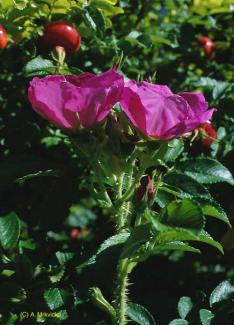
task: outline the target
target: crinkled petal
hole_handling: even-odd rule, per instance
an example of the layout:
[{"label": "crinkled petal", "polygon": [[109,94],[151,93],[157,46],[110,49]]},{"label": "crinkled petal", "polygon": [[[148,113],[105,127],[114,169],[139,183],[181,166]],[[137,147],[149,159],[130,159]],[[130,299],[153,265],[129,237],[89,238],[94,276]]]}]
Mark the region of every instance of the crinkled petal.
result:
[{"label": "crinkled petal", "polygon": [[168,87],[163,85],[155,85],[145,82],[138,83],[130,81],[125,86],[121,102],[124,111],[134,126],[145,135],[163,140],[167,140],[176,137],[178,137],[194,129],[211,118],[214,111],[214,109],[206,110],[208,109],[208,105],[202,93],[190,93],[182,92],[177,95],[172,93]]},{"label": "crinkled petal", "polygon": [[64,111],[64,107],[66,104],[66,94],[64,93],[62,85],[67,82],[64,76],[48,76],[42,79],[36,77],[30,82],[30,86],[28,92],[28,97],[35,111],[39,113],[40,115],[59,127],[67,129],[72,129],[76,128],[78,120],[75,113],[66,115]]},{"label": "crinkled petal", "polygon": [[[85,78],[80,80],[79,86],[77,86],[77,81],[73,84],[69,83],[64,84],[64,88],[66,89],[66,93],[69,94],[66,108],[70,110],[75,109],[78,113],[81,124],[85,127],[90,127],[97,123],[101,121],[108,115],[110,111],[116,103],[120,100],[122,93],[124,84],[123,77],[119,74],[113,70],[111,70],[97,76],[90,76],[90,78]],[[70,77],[68,80],[72,81]]]},{"label": "crinkled petal", "polygon": [[208,104],[204,96],[201,92],[181,92],[177,94],[179,95],[185,99],[188,103],[195,114],[200,114],[198,113],[203,112],[208,109]]},{"label": "crinkled petal", "polygon": [[151,87],[148,89],[140,87],[137,91],[137,93],[133,90],[126,87],[124,90],[121,104],[124,111],[135,127],[148,136],[158,138],[164,138],[164,134],[166,133],[176,125],[181,123],[185,118],[189,118],[191,111],[187,102],[181,97],[177,95],[171,95],[167,97],[151,90]]},{"label": "crinkled petal", "polygon": [[67,129],[76,129],[78,124],[80,123],[85,127],[90,127],[104,119],[108,114],[111,109],[120,99],[124,84],[123,77],[114,70],[110,70],[102,74],[97,75],[86,73],[79,76],[48,76],[44,78],[35,78],[31,81],[28,93],[29,100],[35,110],[42,116],[59,127]]}]

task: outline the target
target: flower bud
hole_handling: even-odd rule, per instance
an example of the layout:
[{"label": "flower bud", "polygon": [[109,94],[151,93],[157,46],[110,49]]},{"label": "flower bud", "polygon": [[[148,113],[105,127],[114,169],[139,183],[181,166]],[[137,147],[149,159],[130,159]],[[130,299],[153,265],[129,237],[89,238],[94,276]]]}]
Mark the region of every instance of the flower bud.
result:
[{"label": "flower bud", "polygon": [[147,192],[147,200],[150,201],[151,201],[154,195],[154,186],[153,181],[150,175],[146,176],[144,176],[141,180],[141,184],[137,190],[137,199],[138,201],[142,201]]}]

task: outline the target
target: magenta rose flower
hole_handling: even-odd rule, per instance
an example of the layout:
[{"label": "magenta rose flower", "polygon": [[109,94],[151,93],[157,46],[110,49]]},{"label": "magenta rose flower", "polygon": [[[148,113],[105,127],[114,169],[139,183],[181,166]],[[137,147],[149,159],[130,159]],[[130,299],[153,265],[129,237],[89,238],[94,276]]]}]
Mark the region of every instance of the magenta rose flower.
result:
[{"label": "magenta rose flower", "polygon": [[78,76],[70,76],[54,75],[43,78],[36,77],[30,82],[30,86],[28,90],[28,97],[31,104],[35,111],[55,125],[61,128],[75,130],[80,124],[85,127],[91,127],[105,118],[113,106],[120,100],[124,85],[123,77],[114,70],[110,70],[106,72],[98,75],[89,73],[85,73]]},{"label": "magenta rose flower", "polygon": [[153,84],[146,82],[138,82],[130,81],[125,84],[121,101],[121,105],[124,111],[134,126],[145,135],[160,140],[168,140],[182,135],[194,129],[200,125],[208,121],[212,116],[215,109],[208,109],[208,105],[202,93],[182,92],[178,94],[174,94],[167,86]]}]

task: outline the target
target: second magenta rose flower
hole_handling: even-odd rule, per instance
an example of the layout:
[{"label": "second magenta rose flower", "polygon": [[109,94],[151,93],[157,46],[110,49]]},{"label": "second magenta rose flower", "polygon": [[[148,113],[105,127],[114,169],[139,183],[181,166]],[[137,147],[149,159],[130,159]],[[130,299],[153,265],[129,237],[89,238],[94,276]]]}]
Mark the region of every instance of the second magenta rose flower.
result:
[{"label": "second magenta rose flower", "polygon": [[106,72],[98,75],[89,73],[85,73],[78,76],[66,76],[58,75],[48,76],[44,78],[39,78],[35,77],[31,82],[28,92],[29,99],[35,111],[55,125],[61,128],[71,130],[76,130],[80,124],[84,127],[91,127],[105,118],[113,106],[120,100],[124,84],[123,77],[114,70],[110,70]]},{"label": "second magenta rose flower", "polygon": [[202,93],[182,92],[178,94],[174,94],[167,86],[153,84],[146,82],[142,82],[138,83],[130,80],[125,86],[122,97],[121,104],[124,111],[132,123],[140,132],[149,137],[161,140],[168,140],[182,135],[195,129],[195,128],[209,120],[212,116],[214,109],[208,109],[208,105]]}]

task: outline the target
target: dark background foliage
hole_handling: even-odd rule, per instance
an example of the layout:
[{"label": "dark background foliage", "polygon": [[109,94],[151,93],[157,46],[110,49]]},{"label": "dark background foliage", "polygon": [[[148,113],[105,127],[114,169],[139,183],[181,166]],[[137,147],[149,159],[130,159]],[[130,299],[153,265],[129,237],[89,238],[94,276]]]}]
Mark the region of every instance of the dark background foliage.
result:
[{"label": "dark background foliage", "polygon": [[[8,48],[0,51],[0,193],[0,215],[9,217],[12,223],[8,230],[10,236],[16,232],[17,244],[2,242],[0,284],[0,315],[2,324],[36,324],[35,318],[20,320],[20,311],[64,310],[64,320],[46,319],[45,323],[94,324],[109,324],[104,314],[93,305],[86,290],[93,285],[102,287],[106,297],[111,297],[115,260],[118,250],[118,246],[107,256],[101,256],[94,267],[84,272],[77,271],[77,267],[95,252],[100,244],[113,233],[113,226],[103,211],[81,186],[87,172],[82,157],[75,154],[65,134],[53,127],[34,113],[27,99],[27,88],[33,73],[25,67],[28,62],[39,55],[44,59],[51,59],[50,53],[41,47],[40,38],[42,28],[49,18],[69,21],[78,27],[82,36],[81,50],[76,55],[68,56],[66,62],[71,72],[82,71],[100,72],[110,68],[123,53],[124,57],[122,71],[127,77],[137,79],[149,79],[155,74],[156,83],[168,84],[176,93],[182,90],[203,90],[211,106],[218,108],[213,124],[218,131],[219,142],[213,144],[209,150],[202,148],[198,140],[191,147],[187,142],[185,155],[189,157],[206,156],[217,158],[233,172],[234,117],[233,113],[234,101],[233,89],[234,59],[233,3],[229,1],[206,2],[174,0],[149,0],[115,1],[90,1],[89,5],[83,8],[84,1],[55,1],[52,7],[52,1],[5,1],[1,6],[1,24],[5,26],[11,38]],[[150,310],[159,325],[165,325],[177,316],[177,304],[180,296],[190,296],[194,303],[194,315],[200,307],[209,309],[209,295],[219,283],[234,276],[233,254],[234,244],[234,231],[217,222],[208,220],[209,226],[216,238],[223,243],[225,254],[218,253],[212,248],[201,245],[202,255],[178,252],[158,254],[138,266],[131,276],[130,299]],[[225,209],[232,224],[234,208],[233,197],[234,191],[230,185],[216,184],[211,187],[213,195]],[[226,303],[215,307],[216,319],[214,324],[233,324],[233,303],[230,298]],[[208,36],[216,43],[214,59],[207,58],[198,42],[199,36]],[[20,231],[17,235],[17,222],[20,222]],[[74,229],[79,231],[79,238],[74,234]],[[0,224],[0,232],[6,229]],[[194,318],[193,324],[200,323]]]}]

